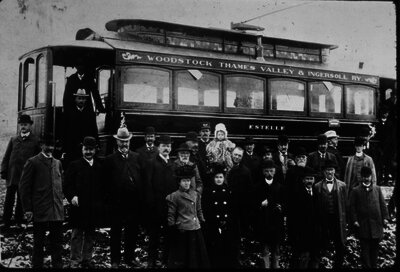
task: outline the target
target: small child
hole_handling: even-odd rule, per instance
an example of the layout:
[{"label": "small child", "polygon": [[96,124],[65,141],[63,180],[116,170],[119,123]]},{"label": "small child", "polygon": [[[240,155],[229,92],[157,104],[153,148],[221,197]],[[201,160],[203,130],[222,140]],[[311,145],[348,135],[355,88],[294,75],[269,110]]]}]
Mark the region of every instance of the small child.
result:
[{"label": "small child", "polygon": [[170,239],[170,248],[168,264],[168,268],[209,268],[209,261],[205,244],[202,234],[200,223],[205,222],[201,207],[200,196],[197,192],[190,188],[191,180],[195,174],[193,166],[187,165],[183,165],[176,169],[175,173],[179,184],[179,189],[166,197],[168,208],[168,214],[167,221],[171,236]]},{"label": "small child", "polygon": [[232,152],[236,145],[227,138],[228,133],[226,128],[223,123],[218,123],[215,128],[215,138],[208,144],[206,148],[207,156],[211,163],[223,163],[230,169],[232,168],[233,164],[231,156],[231,152]]},{"label": "small child", "polygon": [[239,260],[237,259],[240,243],[239,223],[237,215],[233,206],[231,191],[225,181],[226,169],[224,165],[220,164],[213,164],[211,167],[211,177],[210,186],[204,190],[202,197],[203,210],[206,221],[204,231],[205,238],[212,268],[239,268]]},{"label": "small child", "polygon": [[372,181],[373,177],[373,172],[370,167],[363,166],[361,169],[361,184],[360,184],[352,190],[350,197],[350,213],[352,225],[356,228],[356,232],[360,240],[361,255],[360,255],[363,268],[377,268],[377,259],[379,248],[379,244],[383,237],[383,230],[388,222],[388,211],[380,187],[375,185]]}]

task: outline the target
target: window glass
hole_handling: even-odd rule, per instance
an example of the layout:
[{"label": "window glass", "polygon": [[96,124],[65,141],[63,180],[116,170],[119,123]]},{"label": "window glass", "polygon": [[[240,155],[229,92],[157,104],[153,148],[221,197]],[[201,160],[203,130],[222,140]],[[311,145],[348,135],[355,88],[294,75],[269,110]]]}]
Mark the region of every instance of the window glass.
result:
[{"label": "window glass", "polygon": [[269,96],[270,108],[271,110],[292,111],[304,111],[305,107],[305,85],[302,83],[294,81],[282,80],[271,80],[270,83],[270,98]]},{"label": "window glass", "polygon": [[310,83],[309,87],[310,97],[310,106],[311,112],[332,113],[336,113],[341,114],[342,92],[342,86],[328,82],[319,82],[317,83]]},{"label": "window glass", "polygon": [[376,113],[374,111],[375,107],[374,89],[369,87],[352,85],[353,86],[346,86],[346,112],[350,114],[363,115],[372,115]]},{"label": "window glass", "polygon": [[46,99],[46,64],[45,59],[42,54],[41,56],[39,56],[37,63],[37,69],[38,77],[37,75],[38,81],[38,103],[41,104],[45,103]]},{"label": "window glass", "polygon": [[144,68],[127,68],[123,76],[123,101],[126,102],[144,103],[159,104],[169,104],[170,84],[170,77],[168,72],[160,70]]},{"label": "window glass", "polygon": [[257,109],[264,109],[264,81],[260,79],[253,78],[241,76],[230,76],[226,78],[226,107],[229,108]]},{"label": "window glass", "polygon": [[[57,65],[53,66],[53,82],[56,93],[55,92],[56,106],[63,106],[63,95],[65,88],[66,81],[65,78],[70,76],[71,75],[76,72],[75,68],[68,67],[68,68],[61,66],[55,66]],[[52,103],[51,101],[52,106],[54,104],[53,99],[55,98],[52,98]]]},{"label": "window glass", "polygon": [[220,77],[209,73],[205,73],[198,70],[189,70],[191,71],[177,72],[177,91],[178,105],[204,106],[209,107],[219,107],[220,87]]},{"label": "window glass", "polygon": [[34,107],[35,103],[35,71],[34,60],[30,58],[28,59],[27,59],[24,65],[24,86],[23,84],[24,90],[24,108],[29,108]]}]

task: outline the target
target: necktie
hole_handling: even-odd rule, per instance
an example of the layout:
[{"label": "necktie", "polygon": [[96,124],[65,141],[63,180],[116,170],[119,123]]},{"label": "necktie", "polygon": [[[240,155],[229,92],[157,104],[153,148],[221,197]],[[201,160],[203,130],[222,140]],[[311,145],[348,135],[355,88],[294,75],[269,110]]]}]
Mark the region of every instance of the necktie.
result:
[{"label": "necktie", "polygon": [[321,154],[321,158],[324,159],[325,159],[325,154]]},{"label": "necktie", "polygon": [[311,190],[307,190],[309,195],[312,195],[312,191]]},{"label": "necktie", "polygon": [[329,184],[333,184],[333,181],[328,181],[327,179],[326,183]]}]

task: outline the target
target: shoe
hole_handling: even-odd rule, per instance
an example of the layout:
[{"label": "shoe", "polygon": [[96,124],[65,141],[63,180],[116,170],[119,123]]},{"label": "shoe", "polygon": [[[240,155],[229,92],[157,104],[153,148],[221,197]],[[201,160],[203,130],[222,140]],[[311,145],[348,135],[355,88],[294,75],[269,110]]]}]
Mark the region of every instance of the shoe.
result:
[{"label": "shoe", "polygon": [[112,263],[111,268],[116,269],[120,268],[119,267],[119,264],[117,263]]}]

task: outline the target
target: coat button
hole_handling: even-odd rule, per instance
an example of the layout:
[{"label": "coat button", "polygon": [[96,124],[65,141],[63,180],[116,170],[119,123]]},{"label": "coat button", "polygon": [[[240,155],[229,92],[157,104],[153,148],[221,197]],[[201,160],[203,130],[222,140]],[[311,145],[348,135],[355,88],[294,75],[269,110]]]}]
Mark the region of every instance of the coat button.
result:
[{"label": "coat button", "polygon": [[213,203],[216,205],[219,203],[217,202]]},{"label": "coat button", "polygon": [[192,205],[194,205],[194,202],[192,202]]},{"label": "coat button", "polygon": [[211,192],[216,193],[216,191],[214,190]]},{"label": "coat button", "polygon": [[222,189],[223,192],[225,192],[225,189]]},{"label": "coat button", "polygon": [[222,203],[225,205],[228,203],[225,201]]},{"label": "coat button", "polygon": [[225,218],[229,217],[227,216],[229,215],[225,214]]},{"label": "coat button", "polygon": [[218,218],[221,216],[217,215],[215,216]]}]

